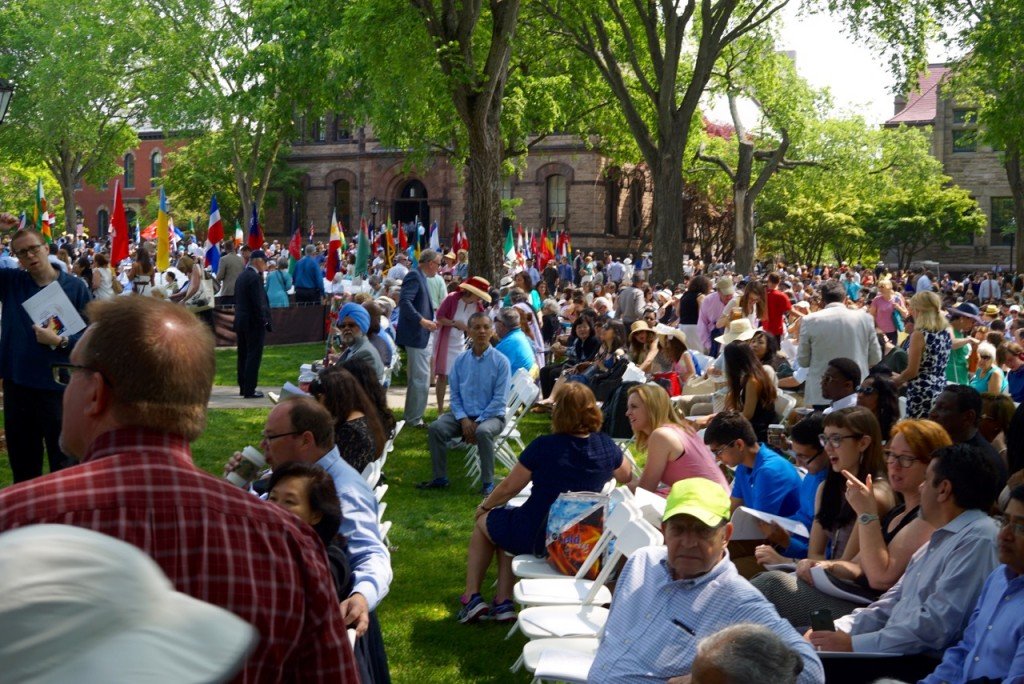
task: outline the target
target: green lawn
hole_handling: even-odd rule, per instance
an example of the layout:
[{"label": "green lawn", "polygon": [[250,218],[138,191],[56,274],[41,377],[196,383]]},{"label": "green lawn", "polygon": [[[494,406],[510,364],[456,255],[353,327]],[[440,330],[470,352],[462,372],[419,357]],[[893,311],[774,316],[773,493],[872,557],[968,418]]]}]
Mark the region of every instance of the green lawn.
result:
[{"label": "green lawn", "polygon": [[[262,386],[280,386],[285,380],[296,381],[300,364],[314,361],[323,358],[325,348],[323,343],[307,343],[303,344],[270,346],[265,348],[260,369],[258,384]],[[237,353],[235,348],[218,348],[216,352],[216,372],[214,385],[237,386]]]}]

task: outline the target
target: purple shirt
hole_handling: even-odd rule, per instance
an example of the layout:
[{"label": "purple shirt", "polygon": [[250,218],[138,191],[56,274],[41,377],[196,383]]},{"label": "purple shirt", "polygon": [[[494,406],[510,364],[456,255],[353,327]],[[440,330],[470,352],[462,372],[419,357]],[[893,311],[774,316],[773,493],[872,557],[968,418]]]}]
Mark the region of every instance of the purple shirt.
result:
[{"label": "purple shirt", "polygon": [[710,349],[712,342],[712,330],[716,327],[716,323],[718,319],[722,314],[728,303],[732,300],[731,296],[723,302],[721,296],[716,290],[706,296],[701,304],[698,319],[698,330],[701,341],[705,349]]}]

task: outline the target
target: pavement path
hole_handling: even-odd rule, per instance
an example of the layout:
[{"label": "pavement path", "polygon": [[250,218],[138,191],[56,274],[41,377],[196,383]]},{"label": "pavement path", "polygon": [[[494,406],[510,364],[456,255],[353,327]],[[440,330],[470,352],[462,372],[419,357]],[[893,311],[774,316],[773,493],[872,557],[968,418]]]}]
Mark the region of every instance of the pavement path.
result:
[{"label": "pavement path", "polygon": [[[267,396],[261,399],[246,399],[239,396],[237,386],[214,386],[208,408],[225,409],[268,408],[273,405]],[[389,407],[393,409],[404,409],[406,387],[392,387],[387,390],[387,398]],[[280,387],[261,386],[257,388],[266,395],[270,392],[280,392]],[[428,399],[428,408],[437,408],[433,390]]]}]

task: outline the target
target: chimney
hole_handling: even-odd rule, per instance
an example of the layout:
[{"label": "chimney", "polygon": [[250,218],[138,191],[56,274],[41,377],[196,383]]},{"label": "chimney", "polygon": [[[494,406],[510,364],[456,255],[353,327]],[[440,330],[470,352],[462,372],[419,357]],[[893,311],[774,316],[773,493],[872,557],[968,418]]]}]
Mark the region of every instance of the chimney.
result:
[{"label": "chimney", "polygon": [[900,94],[895,96],[894,101],[894,116],[897,115],[903,111],[907,105],[907,99],[904,95]]}]

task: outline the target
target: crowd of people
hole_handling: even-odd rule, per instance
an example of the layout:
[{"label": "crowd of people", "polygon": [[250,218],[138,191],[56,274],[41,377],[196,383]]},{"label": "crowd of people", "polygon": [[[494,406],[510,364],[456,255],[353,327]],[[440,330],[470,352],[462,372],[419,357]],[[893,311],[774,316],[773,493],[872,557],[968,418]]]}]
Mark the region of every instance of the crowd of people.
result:
[{"label": "crowd of people", "polygon": [[[511,554],[543,554],[549,508],[565,492],[600,492],[608,483],[665,497],[664,545],[635,553],[620,572],[590,681],[758,681],[757,665],[774,669],[773,681],[1015,681],[1022,676],[1020,601],[1024,551],[1024,322],[1019,317],[1024,278],[988,273],[960,277],[874,268],[767,265],[752,274],[735,274],[725,265],[686,259],[675,281],[652,282],[651,259],[580,253],[536,265],[530,258],[510,263],[497,285],[469,273],[466,254],[427,249],[389,264],[376,255],[365,277],[324,278],[324,248],[309,244],[290,274],[275,243],[247,252],[226,243],[217,274],[183,248],[175,273],[156,273],[149,246],[140,243],[129,266],[111,265],[102,245],[50,244],[30,229],[7,240],[0,270],[0,358],[8,448],[16,485],[0,492],[0,530],[50,522],[87,528],[124,540],[153,559],[177,591],[220,607],[254,627],[222,652],[242,681],[390,681],[377,611],[392,582],[391,556],[379,526],[377,501],[360,472],[380,457],[397,424],[384,396],[389,370],[403,348],[407,370],[404,419],[429,446],[433,477],[417,485],[427,497],[451,487],[447,455],[457,441],[476,450],[481,482],[457,621],[515,621]],[[254,385],[271,307],[285,303],[331,304],[331,349],[304,395],[281,402],[268,413],[260,446],[271,471],[244,490],[192,466],[188,443],[202,432],[214,374],[213,335],[195,313],[219,303],[235,306],[241,396],[262,397]],[[540,385],[534,411],[551,414],[551,430],[527,445],[505,477],[494,471],[512,385],[524,377]],[[66,334],[31,319],[22,304],[54,282],[89,326]],[[760,534],[733,539],[739,516],[753,516]],[[483,580],[493,561],[499,577],[492,601],[484,598]],[[438,419],[424,421],[432,387]],[[224,467],[227,474],[244,466],[239,452]],[[628,439],[638,466],[613,438]],[[838,652],[862,653],[853,668]],[[45,450],[51,474],[40,478]]]}]

